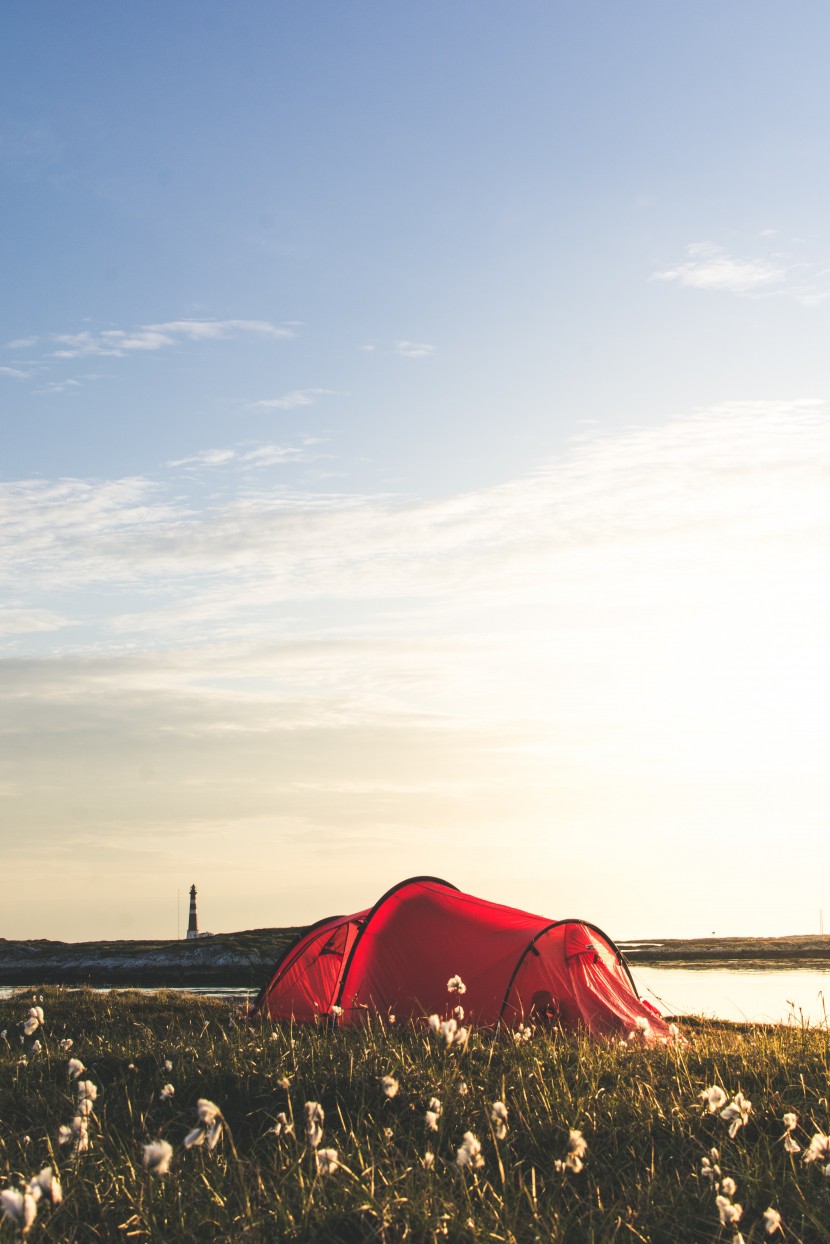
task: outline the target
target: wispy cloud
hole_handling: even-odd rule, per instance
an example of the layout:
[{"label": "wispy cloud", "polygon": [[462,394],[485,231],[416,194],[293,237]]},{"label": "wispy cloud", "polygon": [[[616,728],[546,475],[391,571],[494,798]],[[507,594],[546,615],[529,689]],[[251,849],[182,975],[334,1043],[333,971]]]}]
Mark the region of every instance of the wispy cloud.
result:
[{"label": "wispy cloud", "polygon": [[16,605],[0,605],[0,636],[19,635],[37,635],[57,631],[69,625],[68,619],[48,609],[17,606]]},{"label": "wispy cloud", "polygon": [[[644,538],[654,543],[663,531],[675,531],[682,513],[692,525],[703,522],[707,504],[716,507],[757,477],[778,479],[776,463],[797,455],[805,499],[815,495],[807,483],[830,457],[830,427],[819,402],[735,403],[656,429],[591,440],[533,474],[495,488],[428,503],[372,495],[243,489],[237,496],[224,494],[196,509],[159,479],[24,481],[0,485],[0,578],[24,574],[28,582],[91,584],[114,576],[118,582],[161,583],[190,597],[186,576],[227,574],[229,607],[246,611],[237,576],[253,575],[250,585],[257,595],[266,579],[271,599],[293,596],[395,597],[457,589],[461,566],[468,591],[495,573],[502,588],[527,576],[527,586],[537,583],[535,566],[558,551]],[[272,444],[212,449],[177,459],[175,465],[210,466],[296,460],[312,442],[294,446]],[[782,516],[736,510],[729,520],[757,542],[780,531]],[[796,488],[788,522],[807,505]],[[677,468],[654,469],[663,458]]]},{"label": "wispy cloud", "polygon": [[333,391],[326,388],[315,387],[311,388],[292,390],[278,397],[258,400],[249,404],[249,409],[262,411],[275,410],[286,411],[292,409],[312,405],[319,396],[331,394]]},{"label": "wispy cloud", "polygon": [[[710,292],[719,292],[752,299],[786,297],[807,306],[817,305],[830,297],[830,268],[821,267],[811,262],[797,259],[783,251],[754,257],[737,257],[711,242],[697,242],[686,247],[686,260],[674,266],[654,272],[651,279],[657,281],[672,282],[687,288]],[[777,230],[763,230],[759,236],[768,238],[776,234]]]},{"label": "wispy cloud", "polygon": [[7,343],[7,348],[14,349],[23,349],[30,348],[37,344],[40,339],[36,336],[30,336],[28,337],[22,337],[11,340]]},{"label": "wispy cloud", "polygon": [[263,467],[290,463],[307,460],[309,456],[308,450],[313,445],[319,443],[318,438],[303,438],[300,445],[261,444],[253,447],[241,447],[205,450],[198,453],[168,462],[167,466],[192,468],[225,466],[233,464],[245,466]]},{"label": "wispy cloud", "polygon": [[393,354],[410,359],[419,359],[429,357],[436,353],[436,347],[428,342],[399,339],[392,342],[382,343],[376,340],[365,341],[356,348],[365,353],[379,353],[383,355]]},{"label": "wispy cloud", "polygon": [[394,352],[401,356],[412,359],[418,359],[428,357],[434,355],[436,351],[435,346],[429,343],[406,340],[399,340],[394,343]]},{"label": "wispy cloud", "polygon": [[46,382],[33,391],[42,394],[57,394],[81,387],[81,381],[75,378],[68,378],[61,381],[56,381]]},{"label": "wispy cloud", "polygon": [[27,379],[31,377],[32,372],[24,369],[7,366],[0,366],[0,374],[15,379]]},{"label": "wispy cloud", "polygon": [[690,288],[726,292],[739,295],[752,295],[759,291],[782,285],[789,275],[787,266],[771,258],[738,259],[728,254],[724,249],[707,242],[689,244],[687,248],[687,259],[679,265],[653,273],[652,280],[673,281]]},{"label": "wispy cloud", "polygon": [[235,460],[237,456],[236,451],[232,449],[211,449],[178,459],[171,460],[166,464],[171,467],[192,466],[222,466]]},{"label": "wispy cloud", "polygon": [[138,326],[131,330],[111,329],[94,332],[87,330],[76,333],[55,334],[52,339],[60,347],[52,352],[52,357],[62,359],[90,356],[121,357],[132,352],[156,351],[174,346],[184,341],[211,341],[239,335],[251,335],[270,338],[286,338],[294,336],[293,329],[265,321],[236,319],[223,320],[181,320]]}]

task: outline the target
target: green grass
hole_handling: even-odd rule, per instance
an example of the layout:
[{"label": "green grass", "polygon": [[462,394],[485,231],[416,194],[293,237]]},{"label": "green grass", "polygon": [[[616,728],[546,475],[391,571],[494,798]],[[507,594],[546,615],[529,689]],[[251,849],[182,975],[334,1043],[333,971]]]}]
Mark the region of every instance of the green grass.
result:
[{"label": "green grass", "polygon": [[[720,1227],[712,1188],[696,1173],[711,1145],[721,1149],[723,1174],[735,1178],[746,1243],[765,1239],[761,1215],[770,1204],[781,1210],[788,1240],[830,1240],[830,1178],[783,1151],[781,1115],[791,1109],[800,1115],[798,1138],[805,1149],[814,1130],[828,1131],[828,1034],[821,1030],[700,1024],[686,1030],[689,1045],[641,1049],[594,1041],[583,1035],[537,1034],[526,1045],[474,1029],[467,1049],[440,1050],[431,1034],[411,1027],[337,1032],[245,1022],[225,1003],[170,994],[96,993],[45,988],[41,1052],[18,1040],[19,1025],[31,1004],[30,992],[0,1003],[0,1028],[8,1029],[9,1043],[0,1040],[0,1188],[19,1186],[49,1163],[59,1171],[65,1197],[59,1207],[42,1206],[30,1240],[59,1241],[448,1241],[730,1241],[733,1232]],[[98,1088],[89,1152],[75,1156],[57,1144],[57,1128],[72,1121],[75,1099],[58,1042],[67,1037]],[[752,1119],[732,1141],[720,1116],[705,1113],[697,1095],[713,1082],[752,1099]],[[318,1100],[327,1112],[322,1146],[337,1148],[343,1167],[325,1178],[316,1175],[313,1154],[303,1146],[303,1105]],[[227,1130],[214,1151],[182,1148],[202,1096],[222,1108]],[[175,1147],[170,1174],[153,1178],[142,1165],[143,1144],[164,1137]],[[556,1173],[554,1161],[565,1157],[570,1127],[582,1130],[589,1145],[583,1172]],[[484,1166],[475,1174],[455,1166],[456,1150],[468,1130],[482,1143]],[[508,1137],[497,1143],[489,1118],[495,1099],[509,1107]],[[294,1113],[300,1143],[270,1133],[277,1112]],[[444,1104],[438,1133],[426,1133],[424,1114],[433,1095]],[[379,1080],[388,1073],[399,1079],[398,1095],[385,1098]],[[176,1087],[173,1101],[160,1101],[159,1091],[167,1081]],[[9,1223],[0,1229],[2,1242],[20,1237]],[[421,1162],[428,1147],[436,1154],[431,1171]]]}]

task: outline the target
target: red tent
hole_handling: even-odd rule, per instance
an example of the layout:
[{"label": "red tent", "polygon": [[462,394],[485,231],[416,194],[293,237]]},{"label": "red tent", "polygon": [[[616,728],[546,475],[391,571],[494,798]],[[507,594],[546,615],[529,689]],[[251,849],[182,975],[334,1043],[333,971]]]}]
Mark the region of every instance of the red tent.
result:
[{"label": "red tent", "polygon": [[[583,1023],[595,1034],[626,1034],[647,1018],[655,1036],[667,1035],[667,1027],[653,1007],[638,998],[629,970],[616,946],[595,926],[576,919],[554,921],[465,894],[447,882],[431,877],[416,877],[394,886],[370,909],[348,916],[329,917],[312,926],[284,953],[258,1000],[258,1007],[273,1019],[309,1022],[326,1015],[341,1025],[355,1024],[371,1011],[405,1020],[440,1013],[461,1000],[468,1020],[483,1025],[552,1022],[571,1028]],[[449,979],[458,974],[466,987],[463,999],[451,997],[447,987]]]}]

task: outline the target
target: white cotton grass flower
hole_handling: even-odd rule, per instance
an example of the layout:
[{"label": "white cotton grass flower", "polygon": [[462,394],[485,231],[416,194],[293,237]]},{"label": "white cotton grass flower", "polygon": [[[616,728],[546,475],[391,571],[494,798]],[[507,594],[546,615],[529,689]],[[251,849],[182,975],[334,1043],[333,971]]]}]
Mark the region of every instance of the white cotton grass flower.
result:
[{"label": "white cotton grass flower", "polygon": [[770,1206],[763,1214],[766,1235],[772,1235],[781,1230],[781,1213]]},{"label": "white cotton grass flower", "polygon": [[43,1010],[39,1007],[34,1007],[29,1010],[28,1015],[23,1023],[23,1029],[24,1035],[28,1037],[32,1036],[43,1023]]},{"label": "white cotton grass flower", "polygon": [[305,1115],[305,1128],[307,1143],[309,1147],[316,1150],[319,1146],[322,1140],[325,1115],[323,1108],[318,1102],[306,1102],[304,1107]]},{"label": "white cotton grass flower", "polygon": [[173,1071],[173,1062],[169,1059],[165,1059],[163,1066],[165,1071],[169,1073]]},{"label": "white cotton grass flower", "polygon": [[278,1137],[283,1136],[295,1136],[295,1130],[294,1123],[288,1117],[285,1112],[280,1112],[276,1117],[274,1126],[270,1129],[272,1133]]},{"label": "white cotton grass flower", "polygon": [[291,1086],[291,1081],[289,1077],[283,1076],[278,1082],[278,1086],[284,1090],[289,1090]]},{"label": "white cotton grass flower", "polygon": [[143,1145],[143,1164],[151,1175],[160,1177],[168,1173],[173,1155],[173,1147],[167,1140],[156,1140]]},{"label": "white cotton grass flower", "polygon": [[338,1005],[332,1005],[329,1009],[329,1014],[333,1017],[339,1017],[343,1012],[343,1008]]},{"label": "white cotton grass flower", "polygon": [[505,1139],[508,1131],[508,1110],[504,1103],[500,1101],[496,1101],[492,1104],[491,1113],[491,1120],[496,1138],[501,1141]]},{"label": "white cotton grass flower", "polygon": [[739,1090],[732,1100],[720,1113],[720,1117],[730,1124],[728,1132],[730,1138],[734,1139],[741,1127],[746,1126],[752,1109],[752,1105]]},{"label": "white cotton grass flower", "polygon": [[456,1163],[461,1169],[468,1168],[475,1170],[480,1169],[484,1164],[484,1160],[481,1154],[481,1144],[473,1133],[469,1132],[464,1133],[461,1146],[457,1149]]},{"label": "white cotton grass flower", "polygon": [[71,1142],[73,1135],[72,1129],[66,1125],[60,1125],[58,1129],[57,1136],[58,1145],[63,1146]]},{"label": "white cotton grass flower", "polygon": [[399,1087],[399,1083],[397,1079],[390,1075],[384,1075],[380,1081],[383,1092],[387,1098],[392,1098],[398,1093]]},{"label": "white cotton grass flower", "polygon": [[525,1025],[521,1022],[513,1034],[513,1039],[516,1044],[525,1043],[531,1040],[535,1032],[534,1025]]},{"label": "white cotton grass flower", "polygon": [[78,1094],[78,1099],[77,1111],[79,1115],[89,1117],[94,1111],[94,1103],[98,1095],[98,1089],[94,1082],[90,1080],[79,1080],[75,1081]]},{"label": "white cotton grass flower", "polygon": [[427,1150],[421,1160],[424,1169],[429,1170],[433,1169],[434,1166],[435,1156],[434,1152]]},{"label": "white cotton grass flower", "polygon": [[73,1039],[69,1038],[64,1038],[59,1043],[59,1050],[63,1053],[68,1053],[73,1047]]},{"label": "white cotton grass flower", "polygon": [[715,1113],[725,1105],[728,1100],[728,1096],[721,1086],[713,1085],[699,1093],[699,1098],[705,1102],[709,1113]]},{"label": "white cotton grass flower", "polygon": [[163,1086],[159,1094],[160,1099],[164,1101],[171,1100],[175,1094],[175,1087],[171,1084],[168,1083]]},{"label": "white cotton grass flower", "polygon": [[333,1148],[315,1149],[316,1171],[322,1177],[328,1176],[334,1173],[340,1165],[338,1150]]},{"label": "white cotton grass flower", "polygon": [[802,1161],[809,1164],[817,1161],[826,1162],[830,1157],[830,1137],[820,1132],[816,1132],[812,1137],[808,1148],[804,1153]]},{"label": "white cotton grass flower", "polygon": [[466,986],[459,975],[455,975],[448,980],[447,985],[447,989],[449,993],[454,993],[462,995],[466,992]]},{"label": "white cotton grass flower", "polygon": [[580,1171],[583,1165],[583,1161],[588,1149],[587,1142],[580,1130],[570,1129],[569,1133],[568,1152],[565,1160],[566,1166],[576,1172]]},{"label": "white cotton grass flower", "polygon": [[737,1186],[733,1178],[727,1175],[721,1182],[720,1187],[720,1191],[729,1198],[733,1198],[737,1190]]},{"label": "white cotton grass flower", "polygon": [[580,1130],[570,1128],[567,1152],[564,1161],[557,1159],[554,1163],[554,1169],[559,1173],[570,1171],[577,1174],[583,1169],[585,1156],[588,1148],[587,1142]]},{"label": "white cotton grass flower", "polygon": [[795,1138],[793,1134],[798,1122],[798,1115],[794,1112],[788,1112],[783,1115],[782,1120],[786,1129],[783,1138],[783,1142],[785,1151],[792,1154],[796,1154],[801,1152],[801,1146]]},{"label": "white cotton grass flower", "polygon": [[61,1204],[63,1197],[62,1187],[59,1179],[51,1166],[44,1166],[39,1174],[31,1179],[28,1186],[28,1191],[37,1202],[42,1199],[50,1201],[54,1205]]},{"label": "white cotton grass flower", "polygon": [[740,1204],[734,1203],[725,1195],[720,1194],[716,1196],[715,1200],[719,1215],[721,1225],[726,1226],[735,1226],[740,1220],[743,1213],[743,1208]]},{"label": "white cotton grass flower", "polygon": [[438,1037],[443,1040],[448,1047],[452,1045],[455,1039],[458,1028],[455,1019],[450,1018],[440,1022],[438,1030]]},{"label": "white cotton grass flower", "polygon": [[468,1095],[469,1089],[467,1083],[463,1078],[458,1081],[457,1089],[458,1095],[463,1097]]},{"label": "white cotton grass flower", "polygon": [[185,1136],[183,1143],[185,1148],[189,1149],[193,1147],[205,1145],[212,1152],[222,1135],[224,1120],[220,1109],[216,1104],[206,1099],[198,1099],[197,1104],[197,1126]]},{"label": "white cotton grass flower", "polygon": [[13,1223],[20,1228],[21,1236],[25,1238],[37,1218],[37,1201],[29,1191],[23,1192],[16,1189],[7,1189],[0,1192],[0,1208],[2,1208],[4,1218]]},{"label": "white cotton grass flower", "polygon": [[702,1158],[700,1172],[700,1176],[714,1184],[720,1180],[721,1176],[721,1169],[719,1165],[720,1153],[715,1147],[709,1150],[709,1155]]},{"label": "white cotton grass flower", "polygon": [[428,1130],[438,1132],[438,1125],[442,1112],[442,1103],[436,1096],[430,1099],[428,1110],[425,1113],[425,1123]]},{"label": "white cotton grass flower", "polygon": [[454,1008],[453,1013],[453,1017],[459,1024],[464,1020],[465,1012],[463,1006],[459,1005]]},{"label": "white cotton grass flower", "polygon": [[83,1074],[86,1069],[83,1063],[78,1058],[72,1058],[68,1060],[67,1069],[67,1075],[70,1080],[76,1080]]},{"label": "white cotton grass flower", "polygon": [[74,1147],[74,1151],[77,1155],[88,1151],[90,1147],[88,1117],[81,1115],[76,1115],[73,1119],[71,1125],[71,1131]]},{"label": "white cotton grass flower", "polygon": [[635,1027],[628,1033],[627,1044],[635,1044],[648,1045],[652,1043],[656,1040],[656,1035],[648,1018],[641,1016],[636,1018],[635,1023]]},{"label": "white cotton grass flower", "polygon": [[438,1014],[431,1014],[428,1018],[428,1024],[431,1030],[435,1033],[439,1032],[442,1022]]}]

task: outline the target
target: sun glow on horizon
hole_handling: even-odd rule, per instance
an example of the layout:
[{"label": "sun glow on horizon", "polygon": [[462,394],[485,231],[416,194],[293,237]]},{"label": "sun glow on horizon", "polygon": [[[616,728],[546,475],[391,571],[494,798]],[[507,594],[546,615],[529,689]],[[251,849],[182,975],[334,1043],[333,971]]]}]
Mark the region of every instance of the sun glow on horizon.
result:
[{"label": "sun glow on horizon", "polygon": [[[790,862],[777,867],[776,893],[802,887],[828,793],[823,748],[830,724],[830,680],[824,642],[830,620],[830,591],[821,570],[830,553],[830,431],[823,408],[813,403],[756,403],[585,441],[538,471],[489,490],[418,504],[368,496],[318,502],[232,491],[197,514],[181,514],[172,495],[145,507],[140,480],[109,499],[76,528],[54,522],[49,484],[6,487],[7,559],[26,570],[33,600],[42,589],[67,635],[82,616],[90,637],[60,646],[58,629],[48,658],[20,649],[5,659],[5,730],[19,742],[1,796],[24,838],[50,843],[41,885],[55,894],[75,869],[85,837],[100,870],[128,867],[152,932],[160,873],[180,873],[198,851],[201,875],[218,889],[232,875],[238,898],[224,897],[211,924],[221,927],[300,923],[386,888],[401,876],[426,871],[527,909],[592,917],[617,936],[797,928],[802,901],[784,896],[760,916],[758,895],[769,892],[769,855],[787,834]],[[702,891],[679,912],[670,878],[695,866],[702,853],[737,861],[744,882],[725,920],[720,897]],[[135,597],[132,613],[93,616],[99,583],[115,573]],[[94,932],[82,909],[55,917],[50,935],[85,936]],[[32,935],[21,904],[18,932]],[[164,548],[163,574],[150,553]]]}]

